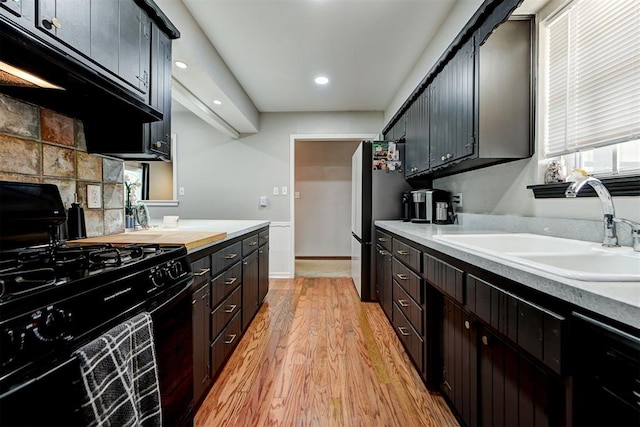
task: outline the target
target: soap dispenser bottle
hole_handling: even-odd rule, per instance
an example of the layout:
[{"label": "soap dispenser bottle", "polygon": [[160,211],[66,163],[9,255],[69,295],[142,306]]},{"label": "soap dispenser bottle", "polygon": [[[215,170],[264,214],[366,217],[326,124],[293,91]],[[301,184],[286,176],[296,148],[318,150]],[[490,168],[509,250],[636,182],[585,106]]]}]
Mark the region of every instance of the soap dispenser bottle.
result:
[{"label": "soap dispenser bottle", "polygon": [[74,201],[68,211],[68,217],[67,221],[68,235],[69,239],[73,239],[86,238],[86,227],[84,214],[84,210],[78,202],[76,193],[74,196]]}]

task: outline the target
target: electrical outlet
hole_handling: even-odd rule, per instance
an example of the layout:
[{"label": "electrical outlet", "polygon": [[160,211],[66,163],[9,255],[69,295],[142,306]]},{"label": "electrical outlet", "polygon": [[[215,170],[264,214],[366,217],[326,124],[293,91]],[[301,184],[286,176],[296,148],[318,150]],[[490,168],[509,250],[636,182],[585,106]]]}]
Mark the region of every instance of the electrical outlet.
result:
[{"label": "electrical outlet", "polygon": [[287,195],[288,193],[288,188],[285,186],[284,185],[281,189],[281,194],[283,195]]},{"label": "electrical outlet", "polygon": [[180,196],[184,196],[185,194],[185,188],[183,187],[179,187],[179,194]]},{"label": "electrical outlet", "polygon": [[295,193],[294,191],[294,197],[295,199],[299,199],[301,197],[300,192],[296,191]]},{"label": "electrical outlet", "polygon": [[87,207],[93,209],[102,208],[101,186],[99,185],[87,185]]},{"label": "electrical outlet", "polygon": [[273,187],[272,195],[273,194],[275,196],[279,195],[279,188],[277,187]]}]

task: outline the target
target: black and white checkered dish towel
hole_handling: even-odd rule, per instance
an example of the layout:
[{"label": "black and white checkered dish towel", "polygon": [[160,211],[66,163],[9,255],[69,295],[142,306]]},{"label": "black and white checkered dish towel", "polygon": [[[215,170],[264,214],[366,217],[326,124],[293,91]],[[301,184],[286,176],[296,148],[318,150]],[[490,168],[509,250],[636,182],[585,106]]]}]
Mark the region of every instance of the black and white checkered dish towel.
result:
[{"label": "black and white checkered dish towel", "polygon": [[119,325],[76,351],[75,355],[80,361],[81,376],[87,396],[81,405],[89,426],[161,426],[161,414],[160,395],[153,338],[151,315],[142,313]]}]

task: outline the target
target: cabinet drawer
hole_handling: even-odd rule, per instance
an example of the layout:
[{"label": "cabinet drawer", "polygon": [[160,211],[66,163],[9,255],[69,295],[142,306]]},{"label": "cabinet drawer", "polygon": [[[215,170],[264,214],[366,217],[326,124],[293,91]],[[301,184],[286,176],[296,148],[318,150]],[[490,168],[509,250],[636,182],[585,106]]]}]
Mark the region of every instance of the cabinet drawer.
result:
[{"label": "cabinet drawer", "polygon": [[463,271],[456,268],[427,254],[424,254],[424,268],[423,275],[427,280],[430,283],[455,300],[461,303],[465,303],[465,292],[464,275]]},{"label": "cabinet drawer", "polygon": [[210,339],[212,342],[215,338],[223,329],[238,311],[241,311],[241,288],[239,285],[222,303],[211,312],[211,335]]},{"label": "cabinet drawer", "polygon": [[231,265],[237,262],[241,259],[242,242],[238,242],[221,249],[213,254],[211,258],[212,264],[212,276],[217,274]]},{"label": "cabinet drawer", "polygon": [[409,354],[421,375],[424,373],[423,363],[424,343],[422,338],[414,329],[394,300],[394,317],[393,321],[396,332],[400,340],[403,344],[408,354]]},{"label": "cabinet drawer", "polygon": [[242,268],[241,262],[237,262],[236,264],[226,271],[216,277],[212,281],[212,302],[211,307],[214,308],[224,300],[235,288],[239,286],[241,282]]},{"label": "cabinet drawer", "polygon": [[210,281],[211,275],[211,264],[209,256],[205,256],[190,263],[194,278],[194,281],[196,285]]},{"label": "cabinet drawer", "polygon": [[420,336],[424,336],[423,325],[423,310],[421,306],[413,300],[403,288],[394,281],[394,288],[393,290],[394,302],[398,308],[402,311],[405,316],[411,323]]},{"label": "cabinet drawer", "polygon": [[406,266],[399,261],[394,256],[393,263],[393,278],[417,303],[421,305],[424,303],[423,294],[424,292],[421,278]]},{"label": "cabinet drawer", "polygon": [[375,237],[375,243],[379,245],[388,250],[392,250],[392,239],[391,235],[377,229],[376,228]]},{"label": "cabinet drawer", "polygon": [[398,259],[418,273],[422,272],[421,271],[421,252],[418,250],[394,238],[392,243],[393,249],[393,254],[396,259]]},{"label": "cabinet drawer", "polygon": [[259,237],[258,234],[256,234],[242,240],[242,256],[245,257],[249,254],[254,251],[258,248],[259,241]]},{"label": "cabinet drawer", "polygon": [[261,246],[268,243],[269,239],[269,229],[262,231],[258,234],[259,246]]},{"label": "cabinet drawer", "polygon": [[212,378],[215,378],[216,374],[218,373],[233,350],[239,341],[241,332],[240,311],[238,311],[228,325],[216,339],[211,343],[211,355],[210,357],[212,365]]},{"label": "cabinet drawer", "polygon": [[467,308],[479,318],[507,337],[532,356],[539,360],[558,373],[562,373],[562,337],[566,322],[564,317],[507,292],[470,274],[467,281]]}]

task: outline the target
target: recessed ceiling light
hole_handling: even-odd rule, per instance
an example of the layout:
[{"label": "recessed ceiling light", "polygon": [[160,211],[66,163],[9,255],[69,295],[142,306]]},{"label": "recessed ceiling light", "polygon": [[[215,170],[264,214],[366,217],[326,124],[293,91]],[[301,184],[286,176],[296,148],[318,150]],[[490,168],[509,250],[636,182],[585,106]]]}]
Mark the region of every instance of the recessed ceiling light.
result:
[{"label": "recessed ceiling light", "polygon": [[175,61],[175,64],[178,68],[185,69],[188,67],[188,64],[182,61]]},{"label": "recessed ceiling light", "polygon": [[328,83],[329,81],[329,79],[327,77],[323,76],[319,76],[315,78],[315,83],[320,85],[324,85]]},{"label": "recessed ceiling light", "polygon": [[216,105],[221,105],[222,103],[221,101],[216,99],[217,100],[215,100],[212,102]]}]

